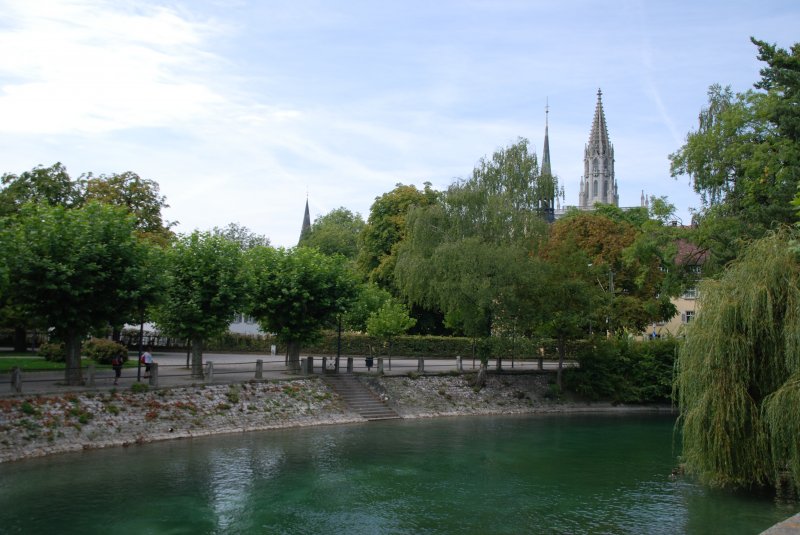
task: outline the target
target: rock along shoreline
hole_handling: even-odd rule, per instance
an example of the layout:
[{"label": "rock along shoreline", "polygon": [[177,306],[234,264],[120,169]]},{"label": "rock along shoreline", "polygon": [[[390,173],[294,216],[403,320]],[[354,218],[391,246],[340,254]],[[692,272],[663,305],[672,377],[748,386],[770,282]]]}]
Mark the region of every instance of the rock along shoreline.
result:
[{"label": "rock along shoreline", "polygon": [[[361,416],[353,412],[323,380],[313,378],[169,388],[136,392],[129,389],[98,392],[68,393],[60,395],[34,395],[0,399],[0,463],[60,453],[111,447],[139,445],[155,441],[294,427],[366,422]],[[403,418],[504,414],[642,412],[672,412],[671,407],[614,406],[604,403],[587,404],[547,399],[549,389],[546,375],[490,375],[484,388],[476,392],[463,375],[358,377],[360,381],[385,400]]]}]

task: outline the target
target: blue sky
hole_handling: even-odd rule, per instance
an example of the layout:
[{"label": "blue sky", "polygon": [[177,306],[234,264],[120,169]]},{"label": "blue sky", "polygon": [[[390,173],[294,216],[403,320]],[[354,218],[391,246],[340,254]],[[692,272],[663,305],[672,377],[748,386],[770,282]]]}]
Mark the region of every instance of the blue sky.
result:
[{"label": "blue sky", "polygon": [[207,1],[0,0],[0,172],[16,173],[61,161],[73,176],[131,171],[157,181],[170,206],[164,214],[182,233],[237,222],[287,247],[297,243],[307,192],[313,219],[341,206],[367,217],[373,200],[400,182],[420,186],[427,180],[438,190],[469,174],[480,158],[525,136],[541,156],[547,101],[552,165],[566,192],[565,204],[576,205],[585,143],[588,139],[598,88],[602,88],[610,139],[614,145],[621,206],[638,205],[641,193],[668,197],[685,223],[699,203],[687,178],[671,179],[667,155],[679,148],[687,132],[694,128],[709,85],[717,82],[742,92],[753,85],[760,67],[750,35],[787,47],[800,39],[800,2],[685,1],[549,2],[500,0],[371,2],[367,1]]}]

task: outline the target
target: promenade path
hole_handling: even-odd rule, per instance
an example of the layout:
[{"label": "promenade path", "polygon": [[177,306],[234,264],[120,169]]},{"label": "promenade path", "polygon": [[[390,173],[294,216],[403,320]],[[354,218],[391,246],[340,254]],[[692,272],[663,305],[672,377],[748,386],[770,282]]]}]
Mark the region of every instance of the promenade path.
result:
[{"label": "promenade path", "polygon": [[[262,380],[299,378],[307,375],[288,371],[285,362],[285,357],[261,354],[204,353],[204,366],[213,362],[213,378],[195,378],[186,366],[187,360],[186,353],[158,352],[152,354],[158,366],[158,387],[189,386],[195,384],[223,384],[243,382],[256,379],[256,361],[263,360]],[[96,390],[127,389],[138,381],[147,384],[149,380],[144,377],[144,365],[140,371],[140,378],[136,367],[124,367],[118,386],[113,385],[114,373],[110,366],[96,365],[95,370],[94,385],[74,386],[64,386],[64,371],[22,371],[22,394],[53,394]],[[419,363],[417,358],[400,357],[384,358],[384,375],[402,375],[417,371]],[[457,371],[457,362],[455,358],[425,358],[424,363],[424,373],[447,373]],[[538,360],[503,359],[502,372],[534,371],[539,369]],[[353,357],[353,372],[360,374],[378,374],[377,357],[370,371],[366,367],[365,357]],[[0,373],[0,396],[19,395],[12,386],[10,373]],[[463,371],[476,371],[481,363],[464,357],[462,363]],[[322,356],[313,354],[314,374],[323,374]],[[545,370],[557,370],[557,362],[545,360],[543,366]],[[346,372],[347,356],[341,356],[340,371]],[[493,358],[489,363],[489,371],[496,371],[498,363]],[[310,355],[302,355],[300,359],[306,359]],[[88,375],[84,367],[84,379]],[[335,359],[328,356],[328,361]]]}]

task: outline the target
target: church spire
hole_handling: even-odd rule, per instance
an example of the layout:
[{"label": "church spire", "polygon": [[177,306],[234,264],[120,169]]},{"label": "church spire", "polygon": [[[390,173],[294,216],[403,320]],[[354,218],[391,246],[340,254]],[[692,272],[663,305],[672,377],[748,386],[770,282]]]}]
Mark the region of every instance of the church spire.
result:
[{"label": "church spire", "polygon": [[589,148],[599,154],[606,154],[610,146],[608,133],[605,116],[602,103],[602,91],[598,88],[597,97],[597,102],[589,140]]},{"label": "church spire", "polygon": [[552,175],[551,167],[549,143],[549,131],[548,133],[549,126],[548,122],[549,114],[549,103],[546,103],[545,111],[546,115],[546,119],[543,154],[542,157],[541,171],[540,173],[542,176],[547,175]]},{"label": "church spire", "polygon": [[602,91],[598,89],[596,106],[588,143],[585,148],[584,159],[584,174],[581,180],[581,185],[579,197],[579,207],[583,209],[592,209],[594,205],[600,203],[618,206],[619,200],[617,185],[614,169],[614,147],[610,144],[602,100]]},{"label": "church spire", "polygon": [[308,194],[307,196],[303,221],[301,229],[300,238],[298,244],[303,241],[303,238],[307,235],[310,230],[311,226],[309,206],[308,199]]}]

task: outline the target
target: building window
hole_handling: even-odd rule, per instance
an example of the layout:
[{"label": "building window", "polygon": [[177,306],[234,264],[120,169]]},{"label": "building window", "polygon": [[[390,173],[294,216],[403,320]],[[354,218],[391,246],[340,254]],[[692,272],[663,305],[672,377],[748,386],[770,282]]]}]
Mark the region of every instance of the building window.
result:
[{"label": "building window", "polygon": [[698,291],[696,287],[692,287],[685,290],[682,296],[685,299],[696,299],[698,296]]},{"label": "building window", "polygon": [[682,314],[682,323],[686,324],[692,322],[695,316],[695,312],[693,311],[687,311],[683,313]]},{"label": "building window", "polygon": [[598,194],[598,184],[597,180],[594,180],[593,183],[593,190],[592,194],[595,198]]}]

